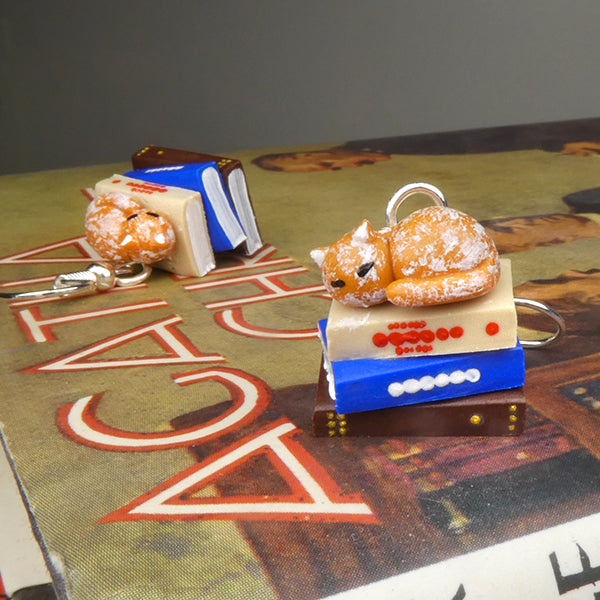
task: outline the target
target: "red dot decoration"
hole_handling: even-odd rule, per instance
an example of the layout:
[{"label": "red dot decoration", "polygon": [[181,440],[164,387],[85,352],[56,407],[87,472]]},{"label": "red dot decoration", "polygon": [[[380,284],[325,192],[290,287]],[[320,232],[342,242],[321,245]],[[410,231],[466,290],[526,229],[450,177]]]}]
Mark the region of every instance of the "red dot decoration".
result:
[{"label": "red dot decoration", "polygon": [[[382,348],[389,344],[396,346],[395,351],[398,355],[405,353],[417,351],[423,353],[429,352],[433,350],[431,343],[435,341],[437,333],[438,339],[446,340],[453,333],[441,327],[437,332],[430,330],[419,331],[415,328],[408,331],[399,331],[394,329],[410,327],[420,328],[426,326],[426,321],[415,321],[406,323],[390,323],[387,327],[390,333],[379,332],[374,334],[372,338],[372,343],[377,347]],[[460,331],[459,335],[455,333],[454,337],[460,337],[463,330],[459,327]],[[410,345],[418,345],[416,348]]]},{"label": "red dot decoration", "polygon": [[414,344],[418,342],[420,338],[419,337],[419,333],[416,331],[410,331],[405,334],[405,340],[409,342],[410,343]]},{"label": "red dot decoration", "polygon": [[496,335],[499,331],[500,327],[499,326],[496,322],[491,322],[487,324],[486,329],[486,333],[491,336]]},{"label": "red dot decoration", "polygon": [[381,333],[377,333],[373,336],[372,340],[374,345],[381,348],[386,346],[388,342],[387,336],[385,334]]},{"label": "red dot decoration", "polygon": [[433,331],[429,330],[424,330],[419,333],[420,340],[423,342],[428,343],[429,343],[433,342],[435,338],[435,335]]},{"label": "red dot decoration", "polygon": [[388,337],[389,342],[394,345],[398,346],[402,344],[404,340],[404,334],[403,334],[399,332],[392,332]]},{"label": "red dot decoration", "polygon": [[439,328],[436,332],[436,336],[439,340],[443,341],[447,340],[450,334],[446,328]]},{"label": "red dot decoration", "polygon": [[464,333],[463,327],[457,326],[450,329],[450,336],[454,338],[461,338]]}]

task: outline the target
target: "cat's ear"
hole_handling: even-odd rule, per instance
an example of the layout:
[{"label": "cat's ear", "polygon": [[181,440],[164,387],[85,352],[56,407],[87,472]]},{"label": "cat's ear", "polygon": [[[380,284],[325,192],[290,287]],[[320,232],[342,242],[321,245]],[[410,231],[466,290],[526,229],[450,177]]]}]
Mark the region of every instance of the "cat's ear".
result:
[{"label": "cat's ear", "polygon": [[310,255],[314,262],[321,268],[322,268],[327,252],[330,247],[320,247],[310,251]]},{"label": "cat's ear", "polygon": [[375,231],[371,225],[368,220],[363,220],[351,233],[351,239],[353,243],[359,244],[363,244],[371,242],[376,235]]}]

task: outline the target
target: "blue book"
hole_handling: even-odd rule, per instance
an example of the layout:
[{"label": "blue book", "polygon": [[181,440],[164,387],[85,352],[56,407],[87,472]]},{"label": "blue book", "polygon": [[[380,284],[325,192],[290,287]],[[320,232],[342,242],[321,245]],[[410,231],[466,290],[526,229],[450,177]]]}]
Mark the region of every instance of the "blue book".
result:
[{"label": "blue book", "polygon": [[520,387],[524,384],[525,378],[524,352],[519,342],[512,348],[471,353],[404,358],[372,359],[374,358],[330,361],[327,356],[326,323],[326,319],[319,322],[320,336],[324,346],[324,360],[329,382],[329,391],[338,413],[343,414],[443,400]]},{"label": "blue book", "polygon": [[199,192],[202,197],[210,240],[214,252],[220,252],[234,249],[246,240],[246,236],[235,211],[233,204],[224,184],[219,170],[215,162],[192,163],[149,168],[129,171],[125,176],[148,182],[187,189]]}]

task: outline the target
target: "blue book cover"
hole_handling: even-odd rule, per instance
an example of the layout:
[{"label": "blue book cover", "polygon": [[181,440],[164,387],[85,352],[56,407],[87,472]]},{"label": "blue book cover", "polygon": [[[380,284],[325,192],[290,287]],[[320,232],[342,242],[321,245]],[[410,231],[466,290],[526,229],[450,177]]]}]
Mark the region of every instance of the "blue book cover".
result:
[{"label": "blue book cover", "polygon": [[329,361],[326,352],[326,319],[319,322],[320,335],[324,346],[325,366],[329,376],[330,394],[335,401],[336,412],[343,414],[451,399],[523,386],[525,379],[525,368],[524,353],[519,341],[514,347],[506,349],[450,355],[425,356],[397,359],[361,359]]},{"label": "blue book cover", "polygon": [[193,190],[201,193],[211,244],[214,252],[221,252],[233,249],[246,240],[246,236],[238,218],[217,166],[213,161],[205,163],[192,163],[149,168],[130,171],[124,174],[129,177],[153,183]]}]

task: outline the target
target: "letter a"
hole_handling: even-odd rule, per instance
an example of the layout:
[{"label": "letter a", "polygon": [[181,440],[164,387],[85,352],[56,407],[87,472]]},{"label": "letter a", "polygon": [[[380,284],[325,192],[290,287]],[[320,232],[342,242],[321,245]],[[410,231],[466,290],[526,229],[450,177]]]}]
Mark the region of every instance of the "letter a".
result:
[{"label": "letter a", "polygon": [[[203,520],[207,519],[258,520],[344,521],[368,523],[378,523],[369,507],[356,495],[345,496],[323,468],[291,436],[298,431],[294,425],[285,419],[279,419],[262,430],[227,447],[198,464],[185,470],[136,499],[129,504],[106,516],[100,522],[135,520]],[[256,456],[267,457],[286,483],[291,493],[279,495],[197,497],[195,493],[229,475],[233,470]]]},{"label": "letter a", "polygon": [[[60,371],[93,370],[124,367],[151,366],[170,364],[204,363],[211,362],[226,362],[225,358],[218,354],[203,354],[198,351],[188,338],[179,331],[176,326],[182,322],[182,318],[176,315],[131,330],[122,334],[107,338],[78,351],[58,358],[49,362],[27,368],[23,372],[33,373],[37,372]],[[88,359],[101,353],[118,347],[144,336],[149,336],[167,352],[161,356],[153,356],[92,361]]]},{"label": "letter a", "polygon": [[[89,262],[91,258],[96,260],[100,258],[96,251],[91,247],[84,236],[61,241],[38,247],[22,252],[0,258],[0,265],[17,264],[74,263]],[[58,256],[42,257],[40,255],[47,252],[51,252],[69,247],[73,248],[78,252],[79,256]]]}]

